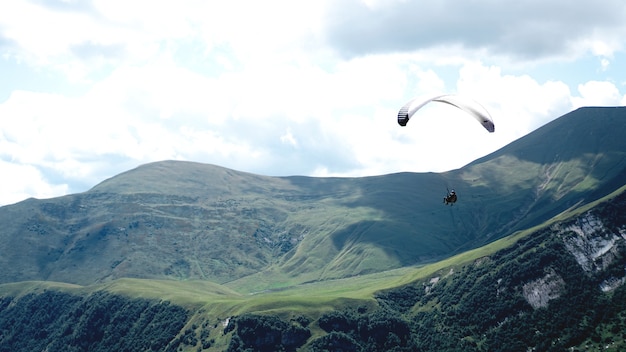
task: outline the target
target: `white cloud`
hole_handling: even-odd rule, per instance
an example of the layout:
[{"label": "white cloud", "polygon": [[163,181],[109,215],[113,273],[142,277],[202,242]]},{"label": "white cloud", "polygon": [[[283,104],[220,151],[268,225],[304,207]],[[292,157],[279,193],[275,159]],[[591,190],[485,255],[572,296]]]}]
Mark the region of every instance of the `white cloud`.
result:
[{"label": "white cloud", "polygon": [[548,81],[541,84],[527,74],[517,75],[504,75],[499,67],[481,65],[472,63],[461,68],[459,80],[457,85],[459,93],[473,96],[489,108],[496,122],[498,135],[505,135],[509,138],[520,137],[524,134],[537,128],[557,117],[570,111],[573,107],[571,102],[570,91],[567,85],[558,81]]},{"label": "white cloud", "polygon": [[298,143],[296,139],[293,135],[290,128],[289,130],[289,127],[283,135],[281,135],[280,139],[282,143],[293,146],[293,147],[297,147]]},{"label": "white cloud", "polygon": [[622,103],[624,95],[620,94],[619,90],[613,83],[605,81],[590,81],[578,85],[578,92],[580,93],[580,97],[576,97],[573,99],[575,107],[590,106],[616,106]]},{"label": "white cloud", "polygon": [[13,162],[4,161],[0,159],[0,182],[3,186],[0,195],[0,205],[12,204],[30,197],[39,198],[48,198],[61,195],[66,194],[69,187],[65,184],[52,184],[44,178],[37,166],[20,164]]},{"label": "white cloud", "polygon": [[[28,84],[6,83],[0,88],[11,93],[0,105],[0,166],[30,175],[22,178],[37,186],[28,188],[14,177],[6,181],[21,194],[55,195],[80,191],[138,164],[165,159],[195,160],[267,175],[313,175],[362,176],[404,171],[442,171],[461,166],[500,147],[578,106],[625,104],[624,83],[620,62],[626,35],[622,1],[602,0],[602,5],[567,6],[535,1],[514,5],[480,1],[463,5],[446,1],[433,5],[402,1],[315,1],[295,2],[286,0],[213,2],[186,0],[180,2],[99,0],[88,3],[37,2],[18,0],[0,4],[0,64],[18,65],[33,78]],[[397,109],[413,97],[456,92],[473,97],[490,111],[496,123],[496,133],[490,135],[470,117],[452,107],[441,104],[426,107],[405,129],[396,124]],[[61,75],[58,84],[38,85],[38,79],[53,72]],[[564,72],[562,62],[577,70]]]},{"label": "white cloud", "polygon": [[345,0],[338,6],[329,6],[325,18],[326,24],[324,33],[330,45],[343,55],[352,56],[368,55],[372,53],[426,51],[435,48],[455,47],[457,57],[469,57],[478,58],[481,53],[499,60],[527,61],[562,60],[582,55],[590,51],[596,55],[609,55],[616,49],[621,50],[626,27],[623,18],[626,8],[626,4],[617,0],[604,0],[600,2],[572,4],[566,1],[553,1],[549,2],[534,0],[515,3],[497,3],[490,1],[459,2],[446,0],[436,2],[398,1],[378,2],[373,7],[370,1],[366,3],[359,0]]}]

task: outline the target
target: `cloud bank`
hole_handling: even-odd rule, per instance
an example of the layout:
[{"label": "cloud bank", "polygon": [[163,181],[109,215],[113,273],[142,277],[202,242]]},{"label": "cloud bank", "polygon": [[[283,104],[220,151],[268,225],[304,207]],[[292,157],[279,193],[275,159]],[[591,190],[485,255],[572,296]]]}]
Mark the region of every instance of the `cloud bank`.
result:
[{"label": "cloud bank", "polygon": [[[479,0],[461,4],[447,0],[430,3],[394,0],[288,1],[232,1],[220,3],[196,0],[168,1],[70,0],[42,1],[17,0],[0,4],[0,63],[4,78],[0,82],[0,206],[30,197],[45,198],[86,190],[105,179],[144,163],[168,159],[199,161],[263,175],[364,176],[406,171],[443,171],[459,167],[493,151],[579,106],[625,104],[626,64],[624,49],[626,34],[626,2],[606,0],[578,3],[528,1],[518,4]],[[444,93],[465,94],[481,102],[490,112],[497,126],[493,135],[452,107],[434,106],[426,108],[404,129],[395,120],[398,108],[411,98]],[[456,143],[441,143],[451,137]]]}]

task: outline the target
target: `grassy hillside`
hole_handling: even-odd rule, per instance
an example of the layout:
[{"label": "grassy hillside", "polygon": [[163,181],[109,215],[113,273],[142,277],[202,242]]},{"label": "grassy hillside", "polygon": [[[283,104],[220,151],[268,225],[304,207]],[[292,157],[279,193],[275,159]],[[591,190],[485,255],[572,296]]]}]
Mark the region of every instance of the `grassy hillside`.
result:
[{"label": "grassy hillside", "polygon": [[567,207],[587,202],[602,197],[623,185],[626,172],[626,147],[623,135],[626,131],[626,108],[619,107],[609,108],[582,108],[557,119],[528,135],[487,156],[477,160],[458,171],[457,175],[473,189],[484,189],[497,194],[492,200],[495,209],[504,204],[503,210],[512,209],[505,204],[514,203],[518,209],[510,224],[515,229],[524,228],[538,219],[548,219]]},{"label": "grassy hillside", "polygon": [[[409,350],[454,350],[459,348],[459,340],[467,351],[498,350],[497,346],[537,347],[543,350],[561,350],[566,347],[583,350],[608,344],[610,350],[620,350],[625,344],[619,332],[625,326],[626,307],[622,303],[626,293],[622,285],[604,294],[599,288],[599,282],[624,277],[623,265],[626,261],[626,244],[619,234],[626,230],[626,219],[623,211],[626,206],[626,185],[608,196],[576,209],[571,209],[540,225],[435,263],[340,279],[314,282],[260,292],[247,292],[233,283],[220,285],[204,281],[190,281],[122,279],[103,284],[84,286],[47,282],[25,282],[0,285],[0,302],[10,297],[28,297],[33,302],[33,295],[43,295],[47,292],[62,292],[85,298],[75,298],[70,301],[95,302],[90,297],[100,297],[98,305],[121,301],[110,294],[126,297],[134,302],[118,303],[115,307],[132,307],[139,298],[145,302],[170,302],[187,310],[189,318],[176,337],[174,345],[185,351],[194,351],[204,344],[206,351],[234,350],[231,339],[236,335],[242,344],[250,343],[242,329],[250,324],[255,325],[255,336],[285,333],[293,326],[308,332],[305,349],[310,350],[340,341],[363,347],[373,342],[354,334],[369,326],[398,334],[406,329],[408,335],[399,335],[403,343],[380,336],[382,343],[395,343]],[[599,262],[604,262],[604,270],[585,272],[564,245],[568,226],[583,224],[590,214],[605,223],[600,236],[615,234],[622,239]],[[524,300],[524,287],[556,272],[564,281],[558,297],[553,295],[546,307],[534,308]],[[0,306],[0,325],[6,311]],[[532,334],[525,333],[530,328],[541,332]],[[55,325],[49,325],[48,331],[55,331]],[[367,336],[377,337],[371,330]]]},{"label": "grassy hillside", "polygon": [[[566,115],[496,152],[459,169],[443,173],[406,173],[356,178],[266,177],[199,163],[168,161],[144,165],[107,180],[87,192],[46,200],[33,199],[0,208],[0,265],[6,269],[0,272],[0,282],[47,280],[85,285],[110,282],[122,278],[188,281],[207,280],[245,292],[256,292],[313,282],[358,276],[429,263],[475,248],[523,229],[534,226],[569,208],[583,205],[609,193],[626,182],[626,108],[585,108]],[[455,187],[460,201],[452,207],[441,204],[446,186]]]}]

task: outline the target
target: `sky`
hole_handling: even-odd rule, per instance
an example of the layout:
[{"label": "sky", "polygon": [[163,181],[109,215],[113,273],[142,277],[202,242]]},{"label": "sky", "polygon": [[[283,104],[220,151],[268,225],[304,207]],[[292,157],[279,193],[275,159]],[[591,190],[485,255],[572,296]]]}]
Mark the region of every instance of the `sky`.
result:
[{"label": "sky", "polygon": [[[8,205],[32,197],[42,199],[86,191],[108,178],[146,163],[164,160],[182,160],[213,164],[241,171],[271,176],[359,177],[403,172],[440,172],[456,169],[496,150],[563,115],[582,106],[626,106],[626,2],[619,0],[528,0],[516,2],[485,0],[460,1],[372,0],[217,0],[13,0],[0,2],[0,205]],[[427,98],[441,94],[459,94],[475,100],[488,110],[497,128],[490,134],[469,115],[447,104],[432,103],[417,112],[405,128],[397,124],[397,110],[413,97]]]}]

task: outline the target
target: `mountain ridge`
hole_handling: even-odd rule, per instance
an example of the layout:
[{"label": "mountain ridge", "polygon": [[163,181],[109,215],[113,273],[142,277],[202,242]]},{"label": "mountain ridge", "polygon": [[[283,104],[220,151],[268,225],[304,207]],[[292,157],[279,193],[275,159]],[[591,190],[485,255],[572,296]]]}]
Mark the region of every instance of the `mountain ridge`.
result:
[{"label": "mountain ridge", "polygon": [[[31,280],[49,280],[82,284],[105,282],[123,277],[184,280],[199,279],[223,283],[235,280],[239,286],[255,291],[307,282],[353,276],[431,262],[484,244],[540,223],[567,209],[593,201],[626,183],[626,146],[624,141],[626,108],[584,108],[573,111],[502,148],[459,169],[441,173],[399,173],[358,178],[320,178],[300,176],[277,177],[257,175],[194,162],[166,161],[143,165],[101,182],[87,192],[46,200],[29,200],[0,208],[0,221],[6,226],[0,232],[1,264],[9,270],[0,274],[0,282]],[[459,195],[459,201],[453,208],[441,205],[442,189],[447,184],[453,184]]]}]

